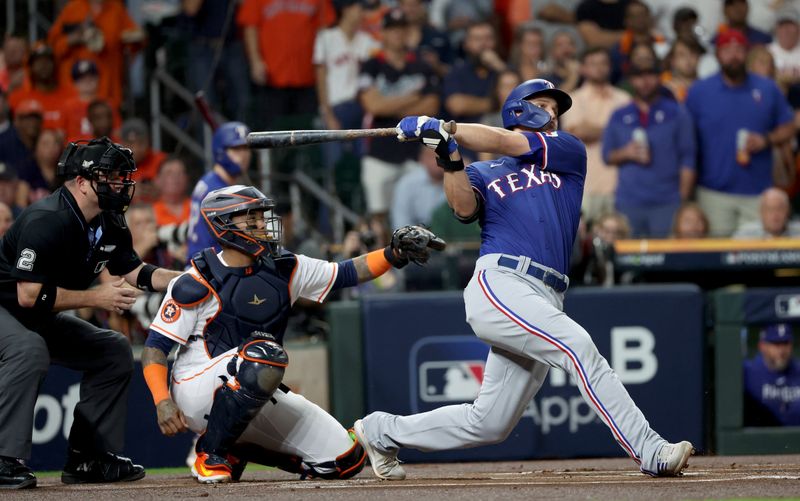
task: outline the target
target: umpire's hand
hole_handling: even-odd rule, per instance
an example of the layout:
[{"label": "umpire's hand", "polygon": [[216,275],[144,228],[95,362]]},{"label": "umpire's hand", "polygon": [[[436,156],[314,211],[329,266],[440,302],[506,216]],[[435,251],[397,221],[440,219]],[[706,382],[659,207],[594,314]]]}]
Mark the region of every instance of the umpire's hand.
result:
[{"label": "umpire's hand", "polygon": [[126,286],[124,277],[116,281],[104,283],[93,289],[95,300],[93,306],[117,313],[121,313],[126,310],[130,310],[136,299],[143,291]]},{"label": "umpire's hand", "polygon": [[188,431],[188,424],[183,413],[171,398],[167,398],[157,404],[157,418],[159,427],[162,433],[167,436],[173,436],[178,433]]}]

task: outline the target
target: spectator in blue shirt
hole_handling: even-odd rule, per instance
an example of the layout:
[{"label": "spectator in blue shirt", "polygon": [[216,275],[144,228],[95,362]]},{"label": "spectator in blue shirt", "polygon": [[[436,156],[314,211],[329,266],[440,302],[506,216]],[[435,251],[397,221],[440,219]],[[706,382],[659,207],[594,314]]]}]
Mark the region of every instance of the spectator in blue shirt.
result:
[{"label": "spectator in blue shirt", "polygon": [[712,43],[716,43],[718,37],[730,30],[737,30],[744,34],[747,40],[749,45],[766,45],[772,43],[772,36],[757,29],[748,24],[749,5],[747,0],[724,0],[724,5],[723,12],[725,19],[725,23],[720,26],[716,34],[712,40]]},{"label": "spectator in blue shirt", "polygon": [[628,76],[634,92],[633,102],[616,110],[612,115],[603,135],[603,156],[605,162],[619,167],[618,183],[615,196],[615,208],[629,219],[633,238],[665,238],[669,235],[674,215],[680,205],[690,194],[695,180],[695,141],[691,119],[687,111],[673,99],[665,97],[661,90],[657,65],[631,66]]},{"label": "spectator in blue shirt", "polygon": [[492,111],[491,90],[497,73],[505,68],[505,64],[496,53],[496,35],[493,26],[488,22],[479,22],[468,26],[463,44],[465,59],[454,65],[449,73],[443,79],[442,89],[445,110],[449,116],[458,122],[479,122],[482,115]]},{"label": "spectator in blue shirt", "polygon": [[729,30],[717,36],[717,57],[721,68],[721,72],[694,83],[688,94],[686,104],[694,122],[699,152],[697,200],[709,218],[712,236],[729,237],[743,222],[759,220],[759,195],[773,184],[773,147],[790,140],[794,135],[793,114],[788,103],[774,81],[746,71],[747,40],[742,32]]},{"label": "spectator in blue shirt", "polygon": [[743,369],[745,398],[744,404],[744,420],[746,426],[768,426],[772,425],[793,426],[800,426],[800,361],[792,357],[793,333],[790,325],[781,323],[770,325],[761,330],[758,348],[760,353],[752,359],[745,361]]}]

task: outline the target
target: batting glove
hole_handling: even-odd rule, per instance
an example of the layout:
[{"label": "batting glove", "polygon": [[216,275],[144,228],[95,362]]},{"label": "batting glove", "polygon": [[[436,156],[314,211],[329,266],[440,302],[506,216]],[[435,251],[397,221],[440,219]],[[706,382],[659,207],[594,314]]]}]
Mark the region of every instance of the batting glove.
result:
[{"label": "batting glove", "polygon": [[420,131],[423,124],[432,119],[430,117],[422,115],[424,116],[409,116],[402,119],[396,127],[397,139],[402,142],[413,140],[419,138]]},{"label": "batting glove", "polygon": [[425,146],[435,151],[439,158],[446,159],[457,150],[458,144],[455,137],[444,131],[443,127],[432,127],[427,128],[423,127],[420,136],[422,141]]}]

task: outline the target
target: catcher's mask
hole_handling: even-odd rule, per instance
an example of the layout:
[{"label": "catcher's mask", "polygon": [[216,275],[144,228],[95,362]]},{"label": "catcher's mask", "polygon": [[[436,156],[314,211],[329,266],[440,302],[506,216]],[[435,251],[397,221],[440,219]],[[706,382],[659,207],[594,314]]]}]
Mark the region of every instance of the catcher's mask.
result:
[{"label": "catcher's mask", "polygon": [[131,178],[136,169],[131,150],[113,142],[107,137],[87,141],[70,142],[58,161],[57,174],[68,180],[80,176],[90,181],[90,185],[97,196],[100,209],[117,215],[119,220],[128,208],[135,191],[135,181]]},{"label": "catcher's mask", "polygon": [[[272,257],[278,257],[281,249],[282,227],[281,218],[274,215],[275,202],[254,187],[239,185],[234,185],[213,191],[206,196],[201,203],[201,213],[209,227],[212,234],[221,245],[239,250],[253,257],[257,257],[267,250]],[[234,219],[245,224],[245,228],[238,227]],[[243,220],[235,216],[244,215]]]}]

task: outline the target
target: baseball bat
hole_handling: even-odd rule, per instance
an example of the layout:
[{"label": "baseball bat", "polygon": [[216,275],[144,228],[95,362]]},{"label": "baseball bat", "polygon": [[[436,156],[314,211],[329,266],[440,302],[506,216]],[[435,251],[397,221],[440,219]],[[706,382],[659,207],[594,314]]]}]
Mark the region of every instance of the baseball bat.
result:
[{"label": "baseball bat", "polygon": [[[247,138],[248,145],[252,148],[261,149],[308,145],[336,141],[345,141],[373,137],[389,137],[398,135],[396,129],[392,128],[358,129],[330,130],[297,130],[254,132],[250,133]],[[450,134],[454,134],[456,130],[456,124],[453,120],[444,125],[444,129]]]},{"label": "baseball bat", "polygon": [[202,116],[205,121],[211,128],[213,132],[218,128],[219,124],[215,118],[208,102],[205,97],[204,92],[201,90],[196,93],[194,97],[195,106]]}]

